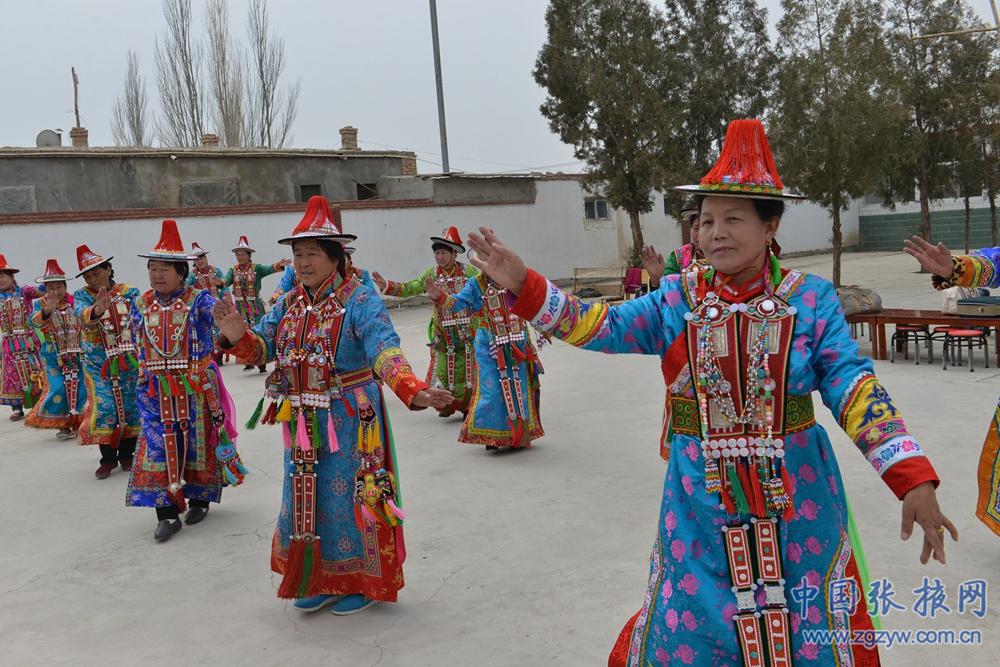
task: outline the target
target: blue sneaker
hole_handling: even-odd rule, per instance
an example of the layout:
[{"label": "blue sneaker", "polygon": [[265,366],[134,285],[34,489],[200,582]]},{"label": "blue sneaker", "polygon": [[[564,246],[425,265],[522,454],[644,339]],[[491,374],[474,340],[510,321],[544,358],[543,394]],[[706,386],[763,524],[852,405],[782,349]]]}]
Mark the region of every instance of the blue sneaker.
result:
[{"label": "blue sneaker", "polygon": [[321,594],[298,599],[292,605],[300,611],[307,612],[315,612],[327,605],[335,602],[341,598],[341,596],[328,594]]},{"label": "blue sneaker", "polygon": [[379,602],[376,600],[368,599],[360,594],[346,595],[336,603],[330,610],[333,615],[344,616],[358,613]]}]

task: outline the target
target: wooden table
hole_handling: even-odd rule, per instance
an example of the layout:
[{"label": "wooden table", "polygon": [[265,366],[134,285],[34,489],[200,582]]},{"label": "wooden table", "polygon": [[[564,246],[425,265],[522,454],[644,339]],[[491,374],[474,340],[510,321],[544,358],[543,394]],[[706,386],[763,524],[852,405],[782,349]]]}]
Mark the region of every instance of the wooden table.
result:
[{"label": "wooden table", "polygon": [[848,323],[867,324],[872,327],[872,355],[874,359],[885,360],[889,357],[886,340],[886,324],[907,324],[936,326],[944,325],[956,328],[992,327],[996,332],[995,345],[997,363],[1000,368],[1000,317],[983,317],[947,314],[932,310],[894,309],[884,309],[877,312],[859,313],[847,316]]}]

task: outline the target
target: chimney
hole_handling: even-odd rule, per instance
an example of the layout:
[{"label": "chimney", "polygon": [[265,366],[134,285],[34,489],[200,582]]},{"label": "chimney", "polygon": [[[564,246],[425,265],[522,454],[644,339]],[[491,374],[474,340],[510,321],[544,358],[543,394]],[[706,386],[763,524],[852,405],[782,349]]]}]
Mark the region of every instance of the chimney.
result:
[{"label": "chimney", "polygon": [[339,131],[341,136],[341,151],[357,151],[359,150],[357,138],[358,136],[358,129],[351,126],[341,127]]},{"label": "chimney", "polygon": [[214,133],[204,133],[201,138],[202,148],[219,148],[220,142],[218,135]]},{"label": "chimney", "polygon": [[89,147],[88,136],[88,129],[81,127],[73,127],[70,131],[70,135],[73,148],[85,148]]}]

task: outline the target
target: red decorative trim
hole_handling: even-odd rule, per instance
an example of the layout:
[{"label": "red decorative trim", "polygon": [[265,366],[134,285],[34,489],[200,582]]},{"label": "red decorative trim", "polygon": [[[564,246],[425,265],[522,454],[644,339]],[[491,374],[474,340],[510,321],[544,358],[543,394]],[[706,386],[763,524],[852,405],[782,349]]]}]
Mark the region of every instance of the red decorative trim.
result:
[{"label": "red decorative trim", "polygon": [[546,278],[535,270],[529,268],[522,288],[511,309],[514,314],[530,321],[538,314],[544,303],[548,293],[548,282]]},{"label": "red decorative trim", "polygon": [[940,481],[932,465],[927,457],[917,456],[893,464],[882,476],[883,480],[901,501],[911,489],[925,482],[932,482],[936,488],[940,485]]},{"label": "red decorative trim", "polygon": [[253,332],[248,330],[237,344],[227,349],[222,346],[230,355],[234,356],[242,363],[252,363],[257,366],[263,345],[263,344]]}]

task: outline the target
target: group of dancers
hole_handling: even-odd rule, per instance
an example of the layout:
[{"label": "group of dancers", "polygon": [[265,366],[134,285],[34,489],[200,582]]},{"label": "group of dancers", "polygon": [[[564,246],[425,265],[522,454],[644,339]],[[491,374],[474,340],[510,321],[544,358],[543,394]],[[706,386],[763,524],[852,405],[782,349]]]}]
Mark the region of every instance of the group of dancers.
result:
[{"label": "group of dancers", "polygon": [[[436,264],[410,282],[396,282],[352,264],[353,241],[324,197],[312,197],[300,222],[280,243],[290,247],[294,259],[256,265],[246,236],[234,247],[238,262],[224,275],[196,244],[186,252],[174,221],[164,220],[160,241],[147,253],[150,289],[144,292],[115,281],[111,258],[78,247],[80,289],[68,298],[67,278],[53,259],[39,279],[45,291],[16,284],[16,270],[0,255],[0,323],[3,335],[3,402],[28,423],[101,448],[100,479],[120,466],[130,474],[125,504],[157,508],[156,540],[165,541],[187,524],[201,522],[226,485],[238,485],[247,473],[237,449],[236,413],[218,367],[225,355],[266,373],[260,399],[244,427],[276,426],[283,436],[285,476],[270,565],[282,577],[276,593],[304,612],[329,607],[338,616],[396,600],[403,583],[405,514],[384,388],[411,410],[432,408],[441,416],[464,415],[459,441],[492,449],[524,449],[543,434],[539,413],[539,359],[533,335],[604,353],[635,353],[659,356],[667,391],[661,454],[668,463],[646,594],[611,653],[611,665],[682,664],[878,665],[877,648],[850,642],[851,632],[833,635],[830,645],[809,642],[805,629],[864,630],[874,627],[863,603],[850,613],[830,607],[831,581],[849,580],[866,592],[864,561],[831,442],[813,415],[815,390],[900,504],[905,540],[917,524],[923,531],[920,561],[945,561],[944,534],[958,532],[937,506],[938,476],[850,334],[834,289],[826,279],[781,267],[774,240],[784,214],[786,193],[759,121],[731,122],[719,160],[699,184],[677,188],[692,195],[693,242],[665,260],[650,248],[643,258],[661,279],[652,292],[614,307],[568,294],[530,268],[489,228],[468,234],[469,265],[457,260],[467,248],[454,226],[429,240]],[[432,300],[429,372],[418,376],[404,354],[382,298],[425,294]],[[953,259],[943,248],[915,244],[910,250],[947,285],[1000,282],[995,255]],[[790,586],[802,580],[815,585],[817,614],[802,615],[788,602]],[[261,278],[284,270],[268,312],[261,295]]]}]

